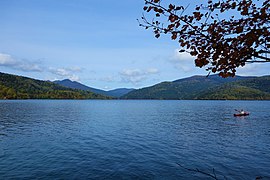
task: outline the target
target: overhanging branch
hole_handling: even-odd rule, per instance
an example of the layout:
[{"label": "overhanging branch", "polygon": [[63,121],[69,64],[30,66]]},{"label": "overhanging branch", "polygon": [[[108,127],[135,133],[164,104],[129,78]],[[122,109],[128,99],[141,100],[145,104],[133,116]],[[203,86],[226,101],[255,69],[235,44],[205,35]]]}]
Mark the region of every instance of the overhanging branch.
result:
[{"label": "overhanging branch", "polygon": [[[265,60],[264,62],[270,62],[270,58],[258,55],[254,55],[254,57],[259,58]],[[257,62],[259,61],[254,61]]]}]

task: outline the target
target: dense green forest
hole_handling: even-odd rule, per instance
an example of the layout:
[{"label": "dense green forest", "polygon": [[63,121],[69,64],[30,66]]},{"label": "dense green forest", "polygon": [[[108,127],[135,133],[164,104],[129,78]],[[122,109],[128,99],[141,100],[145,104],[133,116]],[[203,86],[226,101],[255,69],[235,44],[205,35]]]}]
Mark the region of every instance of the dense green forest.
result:
[{"label": "dense green forest", "polygon": [[[163,82],[153,86],[131,91],[131,92],[121,97],[123,99],[200,99],[229,100],[270,100],[270,76],[256,77],[244,77],[238,76],[234,78],[221,78],[215,75],[207,77],[203,76],[195,76],[178,80],[171,82]],[[25,77],[1,73],[0,74],[0,99],[110,99],[112,98],[89,91],[68,88],[52,82],[37,80]]]},{"label": "dense green forest", "polygon": [[224,84],[223,85],[216,88],[212,88],[202,94],[197,98],[200,99],[232,99],[253,100],[270,100],[270,76],[263,76],[265,77],[260,77],[243,80],[238,81]]},{"label": "dense green forest", "polygon": [[45,81],[37,80],[25,77],[13,75],[2,73],[0,73],[0,99],[109,99],[111,98],[105,96],[93,93],[89,91],[76,90],[64,87],[48,81]]},{"label": "dense green forest", "polygon": [[203,99],[242,100],[270,100],[270,76],[258,77],[245,77],[237,76],[233,78],[223,78],[213,75],[208,77],[200,76],[195,76],[188,78],[178,80],[171,82],[164,82],[153,86],[135,90],[127,94],[122,97],[124,99]]}]

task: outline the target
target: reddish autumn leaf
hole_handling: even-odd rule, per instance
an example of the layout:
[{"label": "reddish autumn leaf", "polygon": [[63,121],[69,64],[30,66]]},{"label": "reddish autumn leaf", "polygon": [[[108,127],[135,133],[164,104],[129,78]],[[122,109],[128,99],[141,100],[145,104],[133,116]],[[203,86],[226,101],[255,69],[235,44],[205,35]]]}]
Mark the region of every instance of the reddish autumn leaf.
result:
[{"label": "reddish autumn leaf", "polygon": [[236,27],[236,33],[242,33],[243,31],[243,26],[240,26]]},{"label": "reddish autumn leaf", "polygon": [[171,39],[174,40],[177,38],[177,33],[172,33]]}]

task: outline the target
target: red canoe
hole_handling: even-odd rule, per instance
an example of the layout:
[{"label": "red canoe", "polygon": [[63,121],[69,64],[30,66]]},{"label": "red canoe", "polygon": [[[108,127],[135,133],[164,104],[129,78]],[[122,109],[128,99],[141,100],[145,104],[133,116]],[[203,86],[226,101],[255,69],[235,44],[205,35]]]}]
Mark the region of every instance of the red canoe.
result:
[{"label": "red canoe", "polygon": [[248,116],[250,114],[246,112],[247,113],[242,114],[238,113],[240,114],[234,114],[234,116]]}]

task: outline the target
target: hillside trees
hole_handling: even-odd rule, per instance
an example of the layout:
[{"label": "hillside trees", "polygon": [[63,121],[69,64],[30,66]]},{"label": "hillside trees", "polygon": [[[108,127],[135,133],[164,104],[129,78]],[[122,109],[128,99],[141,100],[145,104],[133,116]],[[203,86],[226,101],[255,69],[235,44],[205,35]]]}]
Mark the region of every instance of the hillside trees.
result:
[{"label": "hillside trees", "polygon": [[37,80],[25,77],[8,74],[2,73],[0,71],[0,99],[112,99],[108,97],[90,92],[91,91],[85,91],[76,89],[72,89],[61,86],[51,82]]},{"label": "hillside trees", "polygon": [[207,71],[215,73],[218,72],[221,77],[235,76],[236,70],[239,66],[244,66],[248,63],[261,63],[270,62],[270,57],[267,56],[270,54],[270,0],[262,0],[258,1],[248,0],[208,0],[206,4],[197,4],[192,13],[187,13],[188,7],[181,6],[181,0],[177,4],[171,3],[167,0],[145,0],[145,4],[144,8],[145,13],[140,21],[140,25],[148,29],[152,29],[157,39],[162,34],[169,34],[172,40],[177,40],[181,48],[180,52],[186,52],[195,57],[195,65],[198,67],[206,67]]}]

